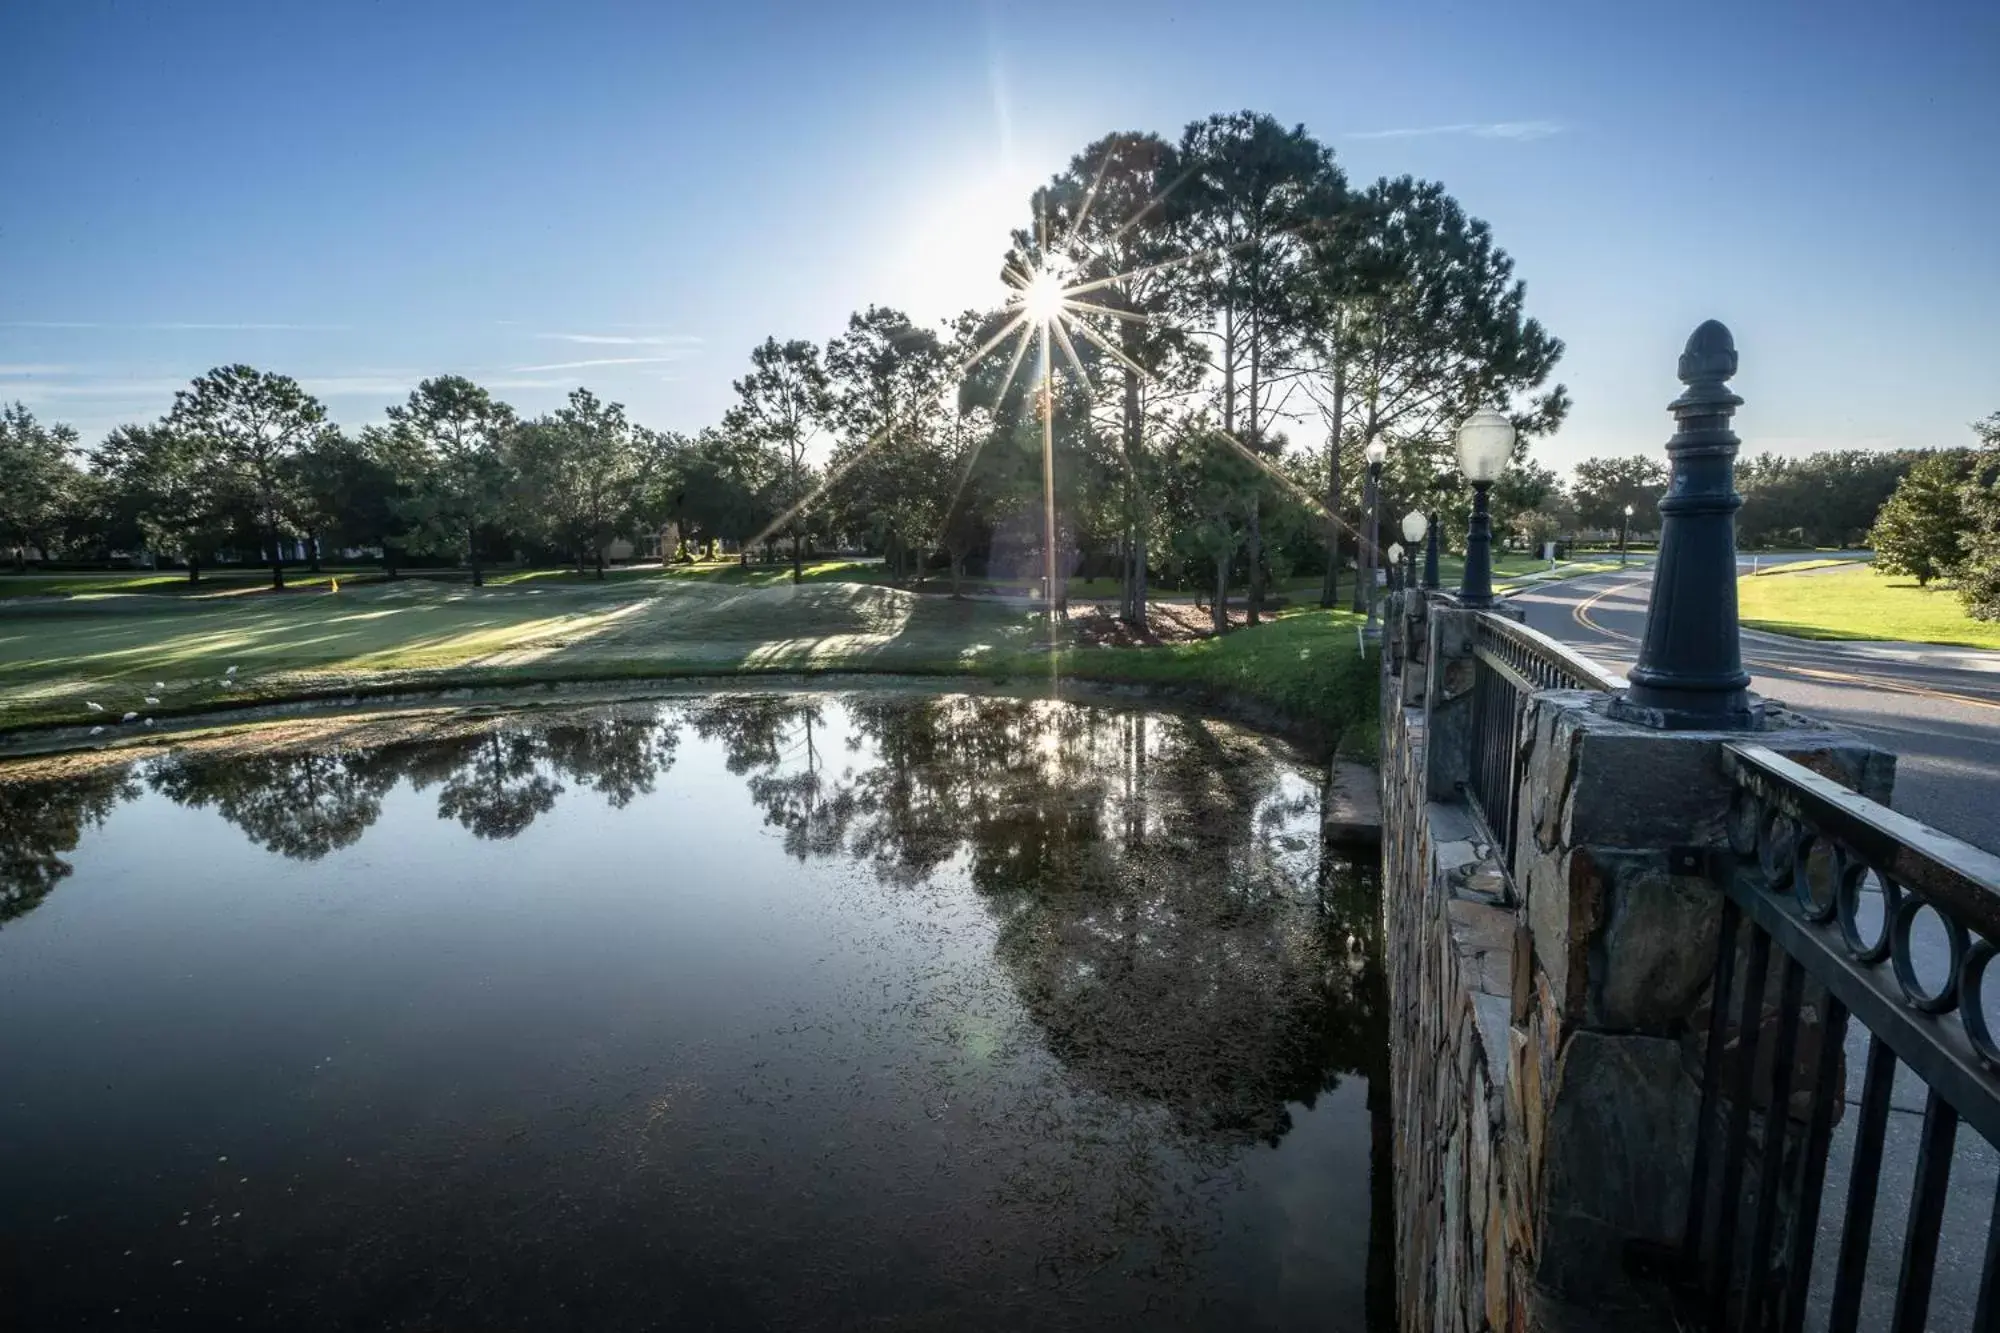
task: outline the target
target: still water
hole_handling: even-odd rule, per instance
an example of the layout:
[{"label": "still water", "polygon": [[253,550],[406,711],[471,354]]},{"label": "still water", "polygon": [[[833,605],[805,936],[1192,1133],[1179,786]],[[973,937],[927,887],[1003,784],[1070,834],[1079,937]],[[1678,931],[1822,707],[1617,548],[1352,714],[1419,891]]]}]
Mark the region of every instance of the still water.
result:
[{"label": "still water", "polygon": [[1316,773],[1278,743],[1209,719],[1096,705],[884,693],[734,697],[429,722],[187,749],[142,761],[78,760],[60,774],[0,767],[0,1327],[377,1329],[918,1328],[1383,1328],[1388,1294],[1386,1043],[1373,883],[1321,849]]}]

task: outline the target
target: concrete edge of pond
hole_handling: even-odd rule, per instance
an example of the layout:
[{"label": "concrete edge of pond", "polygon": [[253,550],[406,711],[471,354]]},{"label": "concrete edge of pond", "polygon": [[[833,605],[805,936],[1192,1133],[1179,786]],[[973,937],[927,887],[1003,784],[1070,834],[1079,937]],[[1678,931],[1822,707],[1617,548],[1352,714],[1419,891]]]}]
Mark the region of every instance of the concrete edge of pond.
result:
[{"label": "concrete edge of pond", "polygon": [[[0,762],[85,753],[143,754],[194,738],[294,721],[445,712],[458,717],[721,694],[901,692],[1150,704],[1225,719],[1287,742],[1328,767],[1328,780],[1341,789],[1374,794],[1373,768],[1331,753],[1323,731],[1256,699],[1196,687],[1064,678],[1052,690],[1047,682],[949,674],[846,672],[807,673],[768,673],[407,688],[338,690],[168,717],[149,728],[118,727],[115,734],[92,736],[88,725],[35,726],[0,732]],[[1340,840],[1365,842],[1379,836],[1379,805],[1370,819],[1357,810],[1354,831]],[[1348,768],[1366,776],[1366,782],[1340,776]]]}]

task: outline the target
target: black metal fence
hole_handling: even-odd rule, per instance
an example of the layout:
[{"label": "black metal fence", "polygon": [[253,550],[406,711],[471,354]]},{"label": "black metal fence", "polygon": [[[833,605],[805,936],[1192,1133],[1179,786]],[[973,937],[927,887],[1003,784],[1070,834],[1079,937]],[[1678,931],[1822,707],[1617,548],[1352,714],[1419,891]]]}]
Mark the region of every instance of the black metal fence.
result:
[{"label": "black metal fence", "polygon": [[1494,838],[1508,872],[1513,874],[1519,791],[1525,754],[1519,733],[1528,695],[1546,689],[1611,690],[1623,683],[1596,664],[1548,636],[1495,612],[1479,612],[1474,616],[1471,769],[1468,792]]},{"label": "black metal fence", "polygon": [[[2000,936],[2000,859],[1918,824],[1760,746],[1734,743],[1723,752],[1737,790],[1728,857],[1709,868],[1724,895],[1687,1223],[1679,1261],[1708,1328],[1802,1330],[1808,1323],[1838,1333],[1877,1327],[1908,1333],[1932,1327],[1931,1297],[1959,1122],[2000,1145],[2000,1058],[1982,1004],[1982,982]],[[1893,1289],[1867,1281],[1897,1066],[1921,1079],[1926,1092]],[[2000,1329],[2000,1190],[1995,1190],[1971,1328]],[[1851,1160],[1840,1219],[1820,1217],[1835,1121],[1853,1110]],[[1869,1034],[1858,1104],[1847,1107],[1846,1038],[1853,1019]],[[1830,1283],[1814,1284],[1816,1248],[1838,1236]],[[1933,914],[1924,948],[1915,941],[1924,914]],[[1889,1179],[1891,1196],[1902,1193],[1901,1176]]]}]

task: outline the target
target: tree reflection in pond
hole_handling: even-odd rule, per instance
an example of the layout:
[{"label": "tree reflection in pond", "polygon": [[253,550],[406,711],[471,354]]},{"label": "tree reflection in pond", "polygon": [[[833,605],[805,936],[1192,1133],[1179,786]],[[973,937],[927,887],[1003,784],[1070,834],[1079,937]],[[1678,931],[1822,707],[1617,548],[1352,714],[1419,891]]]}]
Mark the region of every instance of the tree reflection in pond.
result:
[{"label": "tree reflection in pond", "polygon": [[350,753],[309,751],[224,758],[174,754],[152,765],[147,778],[154,789],[184,806],[214,809],[258,845],[291,858],[311,861],[355,843],[380,815],[382,798],[396,783],[399,772],[383,750]]},{"label": "tree reflection in pond", "polygon": [[40,779],[10,782],[0,778],[0,926],[38,906],[73,869],[66,855],[75,850],[86,827],[101,824],[112,809],[137,791],[123,769],[64,779]]}]

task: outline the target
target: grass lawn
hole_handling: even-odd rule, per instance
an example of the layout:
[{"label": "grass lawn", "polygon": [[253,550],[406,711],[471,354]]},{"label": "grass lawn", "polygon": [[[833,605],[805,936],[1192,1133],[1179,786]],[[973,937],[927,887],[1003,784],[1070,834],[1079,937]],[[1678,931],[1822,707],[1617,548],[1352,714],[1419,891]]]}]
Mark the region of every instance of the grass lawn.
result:
[{"label": "grass lawn", "polygon": [[1914,579],[1879,574],[1871,566],[1858,564],[1849,569],[1742,577],[1738,585],[1740,617],[1745,626],[1812,639],[1883,640],[2000,649],[2000,622],[1978,621],[1967,615],[1955,593],[1948,587],[1919,588]]},{"label": "grass lawn", "polygon": [[1149,647],[1041,646],[1041,617],[1017,606],[925,595],[841,579],[833,568],[793,588],[787,567],[753,566],[749,572],[632,570],[604,582],[549,573],[475,589],[462,582],[352,582],[340,589],[195,598],[118,596],[17,602],[0,609],[0,727],[97,724],[118,735],[125,711],[160,718],[290,699],[561,681],[600,681],[752,673],[887,672],[972,675],[1039,682],[1050,675],[1180,688],[1208,696],[1250,699],[1363,753],[1374,728],[1375,680],[1356,643],[1356,616],[1304,609],[1218,640]]}]

